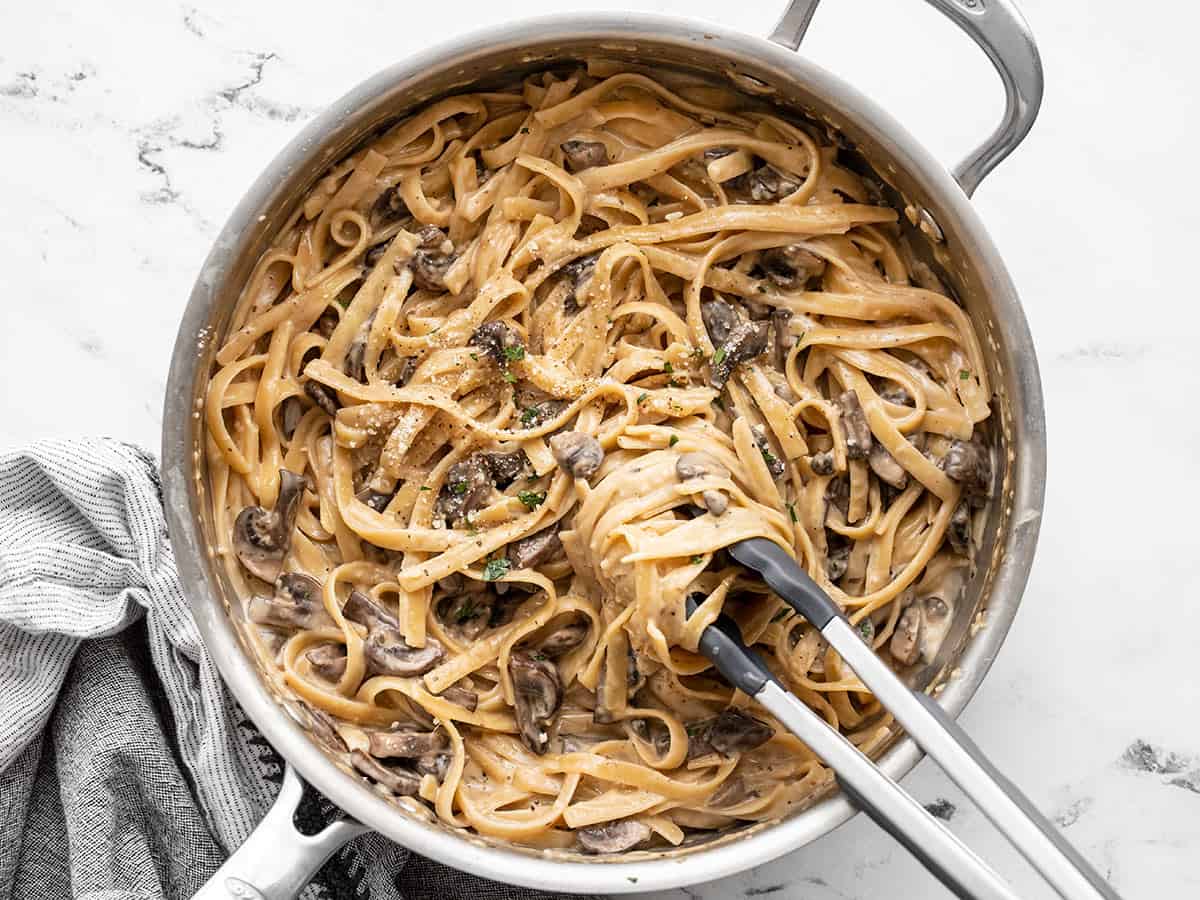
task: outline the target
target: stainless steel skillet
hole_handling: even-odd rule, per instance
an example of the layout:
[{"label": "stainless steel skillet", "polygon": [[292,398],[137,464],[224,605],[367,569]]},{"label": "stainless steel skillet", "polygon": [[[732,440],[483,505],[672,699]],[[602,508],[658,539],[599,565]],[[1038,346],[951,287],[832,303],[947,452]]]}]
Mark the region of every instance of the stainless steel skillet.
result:
[{"label": "stainless steel skillet", "polygon": [[[979,564],[940,656],[920,677],[921,684],[937,683],[937,700],[950,716],[959,714],[983,678],[1011,623],[1032,563],[1043,502],[1045,435],[1042,397],[1034,349],[1014,286],[968,198],[984,176],[1020,142],[1032,124],[1041,100],[1042,76],[1038,55],[1025,23],[1008,0],[928,0],[970,34],[995,63],[1006,92],[1006,114],[996,130],[952,175],[887,113],[832,74],[794,53],[816,6],[815,0],[793,0],[769,41],[706,23],[636,14],[570,15],[523,21],[451,42],[411,57],[364,82],[312,121],[260,175],[229,219],[205,262],[181,320],[164,407],[163,475],[168,521],[178,565],[206,646],[240,705],[292,767],[279,801],[263,824],[206,889],[208,897],[291,897],[325,858],[346,840],[369,827],[422,854],[464,870],[510,883],[581,892],[612,893],[670,888],[705,881],[754,867],[826,834],[855,812],[846,798],[833,794],[780,822],[743,828],[665,852],[634,852],[611,862],[566,852],[538,853],[485,840],[406,813],[381,797],[309,736],[306,713],[294,699],[270,688],[240,632],[244,611],[212,556],[212,525],[206,490],[200,405],[212,361],[251,267],[297,203],[327,167],[380,127],[432,99],[531,70],[588,56],[704,71],[840,133],[849,154],[874,173],[915,225],[911,232],[968,310],[981,332],[995,393],[993,438],[999,465],[997,496],[986,524]],[[354,818],[310,839],[295,833],[291,816],[298,794],[296,771]],[[889,777],[900,778],[921,758],[917,746],[902,736],[878,760]]]}]

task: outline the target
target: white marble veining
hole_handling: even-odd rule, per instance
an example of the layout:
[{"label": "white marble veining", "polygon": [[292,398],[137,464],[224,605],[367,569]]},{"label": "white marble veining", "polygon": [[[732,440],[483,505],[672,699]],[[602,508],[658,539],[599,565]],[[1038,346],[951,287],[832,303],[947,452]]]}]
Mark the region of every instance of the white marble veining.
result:
[{"label": "white marble veining", "polygon": [[[1200,897],[1200,701],[1193,637],[1200,631],[1199,541],[1189,514],[1200,500],[1197,471],[1200,307],[1194,270],[1200,206],[1193,159],[1200,136],[1200,78],[1190,6],[1182,18],[1109,0],[1085,4],[1024,0],[1046,62],[1048,92],[1041,119],[1025,146],[986,181],[975,199],[1022,293],[1038,346],[1047,400],[1050,442],[1048,497],[1037,565],[1010,639],[962,721],[1001,768],[1022,785],[1127,897]],[[105,433],[157,449],[165,374],[180,311],[216,230],[254,176],[314,111],[393,59],[455,33],[513,18],[509,5],[468,0],[452,4],[350,0],[337,4],[208,0],[202,8],[157,0],[105,4],[43,0],[6,7],[0,35],[0,279],[4,300],[0,347],[7,382],[0,398],[0,447],[46,436]],[[804,51],[877,98],[949,163],[990,128],[1000,108],[998,87],[983,57],[951,26],[918,0],[825,0]],[[713,899],[771,894],[771,900],[946,897],[908,856],[861,818],[810,847],[753,872],[671,895]],[[1014,878],[1030,899],[1047,893],[938,770],[924,763],[905,784],[949,816],[950,827]],[[520,13],[630,7],[704,18],[763,34],[783,2],[526,0]]]}]

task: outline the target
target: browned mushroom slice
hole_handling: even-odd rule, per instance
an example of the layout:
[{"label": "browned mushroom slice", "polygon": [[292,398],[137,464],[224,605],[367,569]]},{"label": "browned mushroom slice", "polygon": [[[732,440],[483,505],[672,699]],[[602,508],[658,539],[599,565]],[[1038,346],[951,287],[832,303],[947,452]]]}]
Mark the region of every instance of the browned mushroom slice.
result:
[{"label": "browned mushroom slice", "polygon": [[791,290],[803,287],[812,278],[823,273],[825,266],[825,260],[798,245],[789,245],[782,247],[769,249],[763,253],[760,263],[768,279],[782,288]]},{"label": "browned mushroom slice", "polygon": [[836,582],[844,576],[848,568],[850,555],[852,548],[851,542],[842,536],[832,532],[827,532],[827,551],[825,565],[827,577],[832,582]]},{"label": "browned mushroom slice", "polygon": [[767,322],[740,321],[730,332],[726,340],[717,347],[711,359],[710,385],[722,389],[735,369],[740,363],[754,358],[766,350],[769,336],[769,327]]},{"label": "browned mushroom slice", "polygon": [[552,659],[560,657],[580,646],[586,638],[590,629],[589,620],[578,615],[575,619],[562,623],[545,635],[540,642],[538,648],[542,654]]},{"label": "browned mushroom slice", "polygon": [[773,335],[772,347],[773,351],[773,363],[775,368],[782,373],[785,369],[789,351],[793,345],[794,341],[789,329],[789,323],[793,315],[790,310],[782,309],[775,309],[770,313],[771,327]]},{"label": "browned mushroom slice", "polygon": [[872,446],[872,435],[856,393],[852,390],[844,392],[836,398],[835,402],[840,411],[839,423],[845,439],[847,456],[851,459],[866,459]]},{"label": "browned mushroom slice", "polygon": [[316,674],[330,682],[337,682],[345,674],[347,663],[347,657],[343,647],[335,644],[322,644],[307,651],[305,657]]},{"label": "browned mushroom slice", "polygon": [[368,486],[356,494],[356,499],[363,503],[375,511],[381,513],[385,511],[394,494],[377,491]]},{"label": "browned mushroom slice", "polygon": [[754,425],[751,429],[755,442],[772,478],[778,481],[785,473],[786,469],[784,461],[773,452],[765,427],[761,425]]},{"label": "browned mushroom slice", "polygon": [[404,220],[411,217],[411,213],[401,194],[400,185],[396,185],[382,192],[371,210],[371,217],[378,224],[384,225]]},{"label": "browned mushroom slice", "polygon": [[[579,311],[580,292],[587,284],[593,276],[600,254],[598,252],[579,257],[564,265],[561,271],[562,276],[570,281],[571,287],[569,294],[564,298],[564,311],[569,314],[573,314]],[[609,227],[602,220],[598,220],[600,225],[599,231]]]},{"label": "browned mushroom slice", "polygon": [[444,779],[452,759],[450,754],[443,752],[438,752],[425,755],[417,759],[414,767],[419,774],[431,774],[440,782]]},{"label": "browned mushroom slice", "polygon": [[522,740],[531,751],[540,755],[546,753],[549,743],[549,731],[562,700],[562,689],[557,669],[549,658],[540,653],[518,651],[511,654],[509,664],[509,672],[513,682],[516,718]]},{"label": "browned mushroom slice", "polygon": [[510,327],[502,322],[492,321],[479,326],[472,334],[468,342],[472,346],[480,348],[487,357],[502,366],[511,360],[521,359],[524,355],[524,348],[516,332]]},{"label": "browned mushroom slice", "polygon": [[920,655],[920,636],[922,625],[921,611],[918,605],[914,603],[908,606],[901,615],[891,639],[890,646],[891,655],[896,662],[905,666],[912,665]]},{"label": "browned mushroom slice", "polygon": [[701,499],[704,506],[713,517],[720,517],[728,510],[729,498],[724,492],[717,490],[707,490],[701,493]]},{"label": "browned mushroom slice", "polygon": [[340,753],[346,752],[348,747],[336,728],[336,720],[328,713],[305,704],[311,732],[328,748]]},{"label": "browned mushroom slice", "polygon": [[661,758],[669,752],[671,743],[670,730],[660,719],[646,717],[648,718],[637,718],[630,720],[630,729],[638,738],[650,744],[654,749],[657,756]]},{"label": "browned mushroom slice", "polygon": [[344,373],[353,380],[359,382],[366,382],[365,364],[366,338],[361,336],[351,344],[346,353],[342,368]]},{"label": "browned mushroom slice", "polygon": [[707,742],[715,751],[724,755],[749,752],[763,745],[774,736],[775,730],[772,726],[736,708],[728,708],[710,722],[705,737]]},{"label": "browned mushroom slice", "polygon": [[710,341],[716,346],[725,343],[731,333],[741,320],[738,314],[731,304],[719,299],[713,299],[701,303],[701,317]]},{"label": "browned mushroom slice", "polygon": [[408,723],[401,723],[386,731],[369,733],[369,751],[372,756],[379,758],[417,758],[433,753],[445,751],[450,744],[446,732],[439,730],[429,731]]},{"label": "browned mushroom slice", "polygon": [[834,456],[831,450],[812,454],[808,459],[809,465],[815,475],[825,476],[834,474]]},{"label": "browned mushroom slice", "polygon": [[745,179],[744,189],[748,192],[750,200],[757,203],[768,203],[776,201],[795,192],[801,183],[767,163],[741,177]]},{"label": "browned mushroom slice", "polygon": [[441,599],[436,606],[439,619],[444,623],[454,627],[464,640],[473,640],[489,627],[496,598],[490,591],[469,591],[448,596]]},{"label": "browned mushroom slice", "polygon": [[868,457],[868,462],[871,469],[882,481],[899,490],[905,489],[908,481],[908,476],[907,472],[881,443],[872,441]]},{"label": "browned mushroom slice", "polygon": [[727,779],[709,799],[706,805],[711,808],[718,809],[732,807],[758,796],[758,792],[750,789],[745,779],[739,775]]},{"label": "browned mushroom slice", "polygon": [[963,499],[957,505],[947,526],[947,537],[953,550],[960,555],[969,555],[972,548],[972,519],[969,504]]},{"label": "browned mushroom slice", "polygon": [[233,546],[238,559],[249,572],[265,581],[274,582],[281,570],[283,561],[290,546],[292,534],[306,482],[303,476],[281,468],[279,489],[274,509],[270,512],[260,506],[246,506],[236,518],[233,528]]},{"label": "browned mushroom slice", "polygon": [[342,610],[343,615],[348,619],[364,626],[371,630],[382,628],[390,628],[394,629],[399,627],[399,621],[396,615],[365,593],[356,590],[351,592]]},{"label": "browned mushroom slice", "polygon": [[363,648],[370,673],[403,677],[410,677],[424,674],[430,670],[443,658],[445,652],[440,642],[428,637],[424,648],[415,648],[407,643],[397,628],[379,628],[369,632]]},{"label": "browned mushroom slice", "polygon": [[899,406],[914,406],[915,404],[912,397],[904,387],[897,382],[887,381],[884,386],[879,389],[878,394],[881,400]]},{"label": "browned mushroom slice", "polygon": [[568,431],[556,435],[550,439],[549,444],[552,453],[560,468],[575,478],[588,478],[599,468],[604,458],[604,452],[599,442],[592,436],[582,432]]},{"label": "browned mushroom slice", "polygon": [[251,620],[258,624],[287,628],[306,628],[331,627],[334,623],[325,610],[321,600],[321,584],[314,579],[301,573],[284,573],[276,580],[274,594],[270,597],[254,596],[248,605],[248,613]]},{"label": "browned mushroom slice", "polygon": [[304,406],[297,396],[293,395],[286,398],[279,407],[279,422],[280,430],[284,437],[290,440],[304,413]]},{"label": "browned mushroom slice", "polygon": [[475,711],[478,704],[478,695],[475,691],[456,685],[452,685],[444,690],[439,696],[448,701],[464,708],[470,711]]},{"label": "browned mushroom slice", "polygon": [[420,788],[420,777],[416,772],[400,767],[385,766],[356,748],[350,755],[352,764],[356,770],[399,796],[415,796]]},{"label": "browned mushroom slice", "polygon": [[335,392],[321,383],[309,379],[304,385],[305,394],[323,411],[331,417],[336,417],[337,412],[340,407],[340,403]]},{"label": "browned mushroom slice", "polygon": [[559,416],[568,405],[566,401],[553,398],[541,391],[525,386],[518,392],[517,402],[521,409],[519,419],[521,428],[527,429],[536,428]]},{"label": "browned mushroom slice", "polygon": [[946,475],[962,485],[964,498],[973,506],[981,506],[990,494],[992,476],[990,456],[986,447],[976,437],[969,441],[953,440],[939,464]]},{"label": "browned mushroom slice", "polygon": [[570,140],[560,144],[564,155],[566,166],[569,172],[575,173],[589,168],[606,165],[608,161],[607,148],[603,142],[593,141]]},{"label": "browned mushroom slice", "polygon": [[628,851],[647,841],[652,836],[649,826],[634,820],[625,819],[585,827],[577,830],[576,837],[584,851],[595,854],[612,854]]},{"label": "browned mushroom slice", "polygon": [[419,288],[433,292],[443,292],[447,289],[444,278],[453,260],[454,245],[438,227],[430,225],[422,228],[418,233],[421,243],[413,253],[408,265],[412,271],[414,284]]},{"label": "browned mushroom slice", "polygon": [[558,533],[559,527],[557,523],[508,545],[507,554],[512,570],[530,568],[552,560],[561,554],[563,548]]},{"label": "browned mushroom slice", "polygon": [[447,474],[444,486],[435,503],[434,516],[455,524],[466,518],[468,514],[483,507],[492,493],[493,485],[491,471],[483,454],[474,454],[451,467]]},{"label": "browned mushroom slice", "polygon": [[529,460],[522,449],[509,453],[492,452],[483,454],[485,461],[491,472],[494,483],[498,488],[502,489],[507,487],[520,477],[530,475]]}]

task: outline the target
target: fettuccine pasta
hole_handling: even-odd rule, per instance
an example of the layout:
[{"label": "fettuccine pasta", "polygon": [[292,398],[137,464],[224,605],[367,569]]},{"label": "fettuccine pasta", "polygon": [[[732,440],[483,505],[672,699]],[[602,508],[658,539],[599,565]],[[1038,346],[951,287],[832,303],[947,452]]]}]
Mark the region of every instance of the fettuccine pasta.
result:
[{"label": "fettuccine pasta", "polygon": [[314,714],[323,740],[382,791],[445,822],[501,841],[602,853],[680,844],[691,834],[787,815],[829,787],[831,775],[809,750],[719,677],[698,650],[699,634],[721,611],[733,617],[782,682],[868,753],[892,735],[892,720],[812,627],[733,563],[724,549],[737,540],[761,536],[787,549],[846,611],[867,642],[902,671],[931,660],[948,626],[975,547],[971,532],[990,491],[991,465],[979,428],[990,415],[988,377],[973,325],[928,268],[914,261],[877,187],[845,167],[824,131],[721,87],[684,74],[644,75],[598,61],[574,70],[536,73],[507,89],[449,97],[408,116],[331,168],[305,197],[252,273],[215,362],[206,399],[207,461],[219,555],[245,604],[266,663]]}]

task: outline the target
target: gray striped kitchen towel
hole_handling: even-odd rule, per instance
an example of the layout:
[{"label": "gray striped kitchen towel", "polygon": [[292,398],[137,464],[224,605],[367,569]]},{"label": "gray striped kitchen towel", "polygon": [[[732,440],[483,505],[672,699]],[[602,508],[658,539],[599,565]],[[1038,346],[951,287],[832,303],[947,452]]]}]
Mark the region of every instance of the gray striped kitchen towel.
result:
[{"label": "gray striped kitchen towel", "polygon": [[[236,706],[207,657],[184,599],[166,533],[156,461],[144,450],[114,441],[99,439],[41,443],[0,456],[0,898],[120,900],[190,897],[261,818],[279,788],[283,762]],[[303,895],[307,898],[531,898],[545,895],[474,878],[424,859],[372,833],[358,838],[331,859]],[[317,821],[332,811],[327,801],[311,791],[301,812]]]}]

